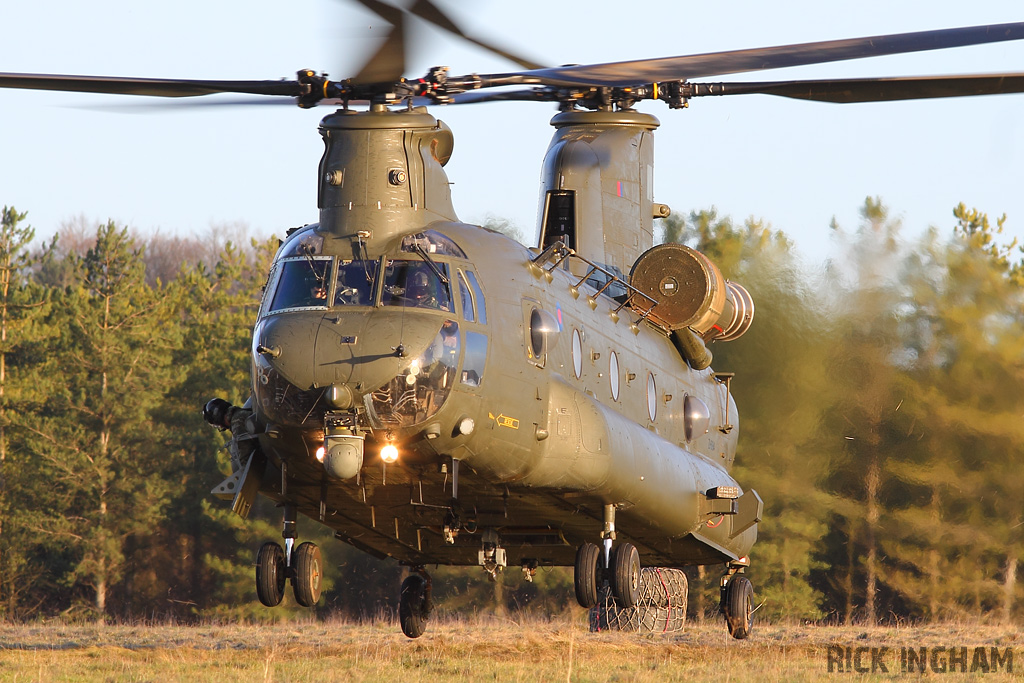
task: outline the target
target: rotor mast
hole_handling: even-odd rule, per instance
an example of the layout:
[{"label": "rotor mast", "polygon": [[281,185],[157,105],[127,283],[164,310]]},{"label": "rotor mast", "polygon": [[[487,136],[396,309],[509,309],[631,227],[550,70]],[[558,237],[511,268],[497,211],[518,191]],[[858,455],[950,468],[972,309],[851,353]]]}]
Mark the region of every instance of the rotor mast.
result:
[{"label": "rotor mast", "polygon": [[456,221],[448,178],[443,168],[451,156],[454,140],[450,128],[421,108],[391,111],[382,105],[373,107],[367,112],[341,110],[325,117],[318,127],[326,147],[319,166],[318,203],[320,214],[320,233],[339,238],[359,237],[378,244],[437,220]]}]

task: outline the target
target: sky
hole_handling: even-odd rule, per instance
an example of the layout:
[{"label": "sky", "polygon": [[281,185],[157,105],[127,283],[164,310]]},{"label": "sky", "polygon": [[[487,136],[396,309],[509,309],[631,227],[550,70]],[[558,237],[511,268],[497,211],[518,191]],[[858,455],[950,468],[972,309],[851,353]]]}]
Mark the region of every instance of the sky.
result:
[{"label": "sky", "polygon": [[[637,107],[658,117],[662,124],[655,136],[655,199],[682,213],[713,206],[736,221],[759,217],[790,236],[811,264],[836,255],[830,221],[855,230],[865,196],[880,196],[911,238],[934,225],[943,235],[952,234],[952,209],[960,201],[996,216],[1008,214],[1006,240],[1024,237],[1024,94],[845,106],[755,95],[697,99],[684,111],[649,102]],[[218,224],[245,223],[254,235],[283,234],[287,228],[316,221],[316,167],[323,149],[316,123],[332,109],[301,110],[286,106],[152,108],[153,99],[0,89],[0,203],[29,213],[29,222],[42,237],[82,215],[91,223],[113,219],[143,232],[202,235]],[[173,78],[244,79],[292,78],[300,67],[340,77],[354,74],[388,25],[347,0],[173,2],[35,0],[0,4],[0,71]],[[466,30],[546,65],[598,63],[1023,20],[1019,2],[1013,0],[915,3],[887,0],[672,2],[647,0],[570,2],[437,0]],[[447,169],[459,218],[479,223],[491,216],[509,219],[529,235],[535,230],[541,161],[553,130],[548,124],[556,106],[544,103],[494,103],[430,109],[455,132],[455,151]],[[1024,72],[1024,41],[733,76],[727,80]],[[407,76],[420,76],[432,65],[448,65],[455,74],[517,70],[516,66],[419,22]]]}]

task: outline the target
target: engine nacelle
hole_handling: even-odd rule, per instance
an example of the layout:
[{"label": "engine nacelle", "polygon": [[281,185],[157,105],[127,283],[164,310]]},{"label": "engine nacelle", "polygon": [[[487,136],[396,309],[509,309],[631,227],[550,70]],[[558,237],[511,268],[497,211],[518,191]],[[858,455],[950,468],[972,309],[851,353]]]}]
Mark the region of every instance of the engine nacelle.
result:
[{"label": "engine nacelle", "polygon": [[[685,245],[672,243],[658,245],[644,252],[634,264],[630,274],[630,285],[658,302],[649,316],[674,331],[689,327],[706,342],[714,340],[729,341],[739,338],[750,328],[754,313],[754,304],[748,291],[737,283],[725,280],[717,266],[703,254]],[[634,304],[641,312],[647,306],[639,301]]]}]

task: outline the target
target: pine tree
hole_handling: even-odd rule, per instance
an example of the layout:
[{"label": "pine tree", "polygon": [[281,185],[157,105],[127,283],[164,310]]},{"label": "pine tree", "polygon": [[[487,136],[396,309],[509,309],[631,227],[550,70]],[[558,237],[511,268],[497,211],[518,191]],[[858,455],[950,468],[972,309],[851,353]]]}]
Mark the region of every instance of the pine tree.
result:
[{"label": "pine tree", "polygon": [[831,265],[832,347],[824,367],[829,386],[818,396],[825,408],[817,448],[818,454],[829,466],[826,488],[833,495],[832,510],[839,516],[831,542],[839,544],[818,554],[847,577],[837,587],[834,574],[823,581],[846,595],[830,597],[832,606],[843,606],[844,622],[854,617],[854,605],[862,605],[861,615],[868,624],[877,622],[881,609],[880,598],[887,589],[882,578],[886,570],[885,558],[880,548],[890,479],[888,464],[907,457],[908,442],[902,437],[903,416],[898,412],[902,396],[898,366],[903,351],[896,317],[901,302],[900,273],[903,255],[898,238],[899,222],[890,220],[886,208],[879,199],[868,197],[862,209],[863,224],[851,241],[836,225],[837,236],[847,240],[844,259]]},{"label": "pine tree", "polygon": [[44,538],[51,556],[63,555],[71,560],[61,580],[81,595],[86,590],[94,612],[101,618],[110,613],[109,594],[120,581],[122,608],[129,608],[136,572],[147,571],[145,541],[162,516],[171,484],[166,477],[167,454],[152,446],[161,440],[151,416],[158,410],[166,385],[169,356],[175,344],[168,303],[145,284],[141,253],[127,233],[110,222],[98,228],[94,245],[84,257],[70,255],[77,282],[56,296],[51,318],[59,333],[42,368],[47,384],[36,388],[47,398],[38,405],[30,448],[49,484],[49,493],[38,513],[37,529]]},{"label": "pine tree", "polygon": [[38,322],[46,312],[46,296],[42,288],[33,285],[27,277],[36,260],[28,253],[28,246],[34,237],[33,229],[23,223],[27,214],[5,206],[0,215],[0,616],[21,617],[25,597],[36,587],[35,577],[40,573],[31,556],[31,536],[25,530],[25,517],[28,510],[28,489],[34,486],[31,463],[24,458],[18,431],[24,407],[32,388],[30,369],[32,364],[31,347],[42,335]]},{"label": "pine tree", "polygon": [[1021,473],[1024,450],[1024,401],[1018,389],[1024,379],[1024,294],[1021,261],[1015,260],[1015,242],[1005,245],[996,243],[1006,217],[991,225],[986,215],[961,205],[953,211],[957,221],[952,242],[940,244],[933,234],[923,247],[918,279],[914,281],[913,347],[916,361],[911,373],[918,385],[917,399],[910,407],[919,425],[916,431],[931,456],[926,468],[908,468],[903,479],[915,479],[929,490],[930,527],[920,555],[908,561],[911,580],[903,579],[902,590],[911,590],[913,576],[927,577],[927,591],[919,591],[931,614],[942,603],[980,617],[996,611],[1004,622],[1012,621],[1019,592],[1016,579],[1024,508],[1024,477]]},{"label": "pine tree", "polygon": [[212,270],[201,263],[183,270],[165,292],[177,309],[183,342],[171,361],[176,373],[159,418],[169,436],[167,448],[176,455],[170,477],[175,483],[166,522],[160,526],[161,544],[166,555],[161,578],[177,605],[187,605],[190,612],[223,611],[223,605],[245,604],[253,599],[252,567],[254,553],[260,542],[280,535],[279,510],[270,523],[261,516],[259,505],[247,521],[240,519],[219,500],[210,500],[210,491],[231,469],[225,448],[229,434],[218,432],[201,420],[202,405],[216,395],[240,405],[248,398],[251,334],[272,255],[277,246],[276,238],[244,250],[228,242]]}]

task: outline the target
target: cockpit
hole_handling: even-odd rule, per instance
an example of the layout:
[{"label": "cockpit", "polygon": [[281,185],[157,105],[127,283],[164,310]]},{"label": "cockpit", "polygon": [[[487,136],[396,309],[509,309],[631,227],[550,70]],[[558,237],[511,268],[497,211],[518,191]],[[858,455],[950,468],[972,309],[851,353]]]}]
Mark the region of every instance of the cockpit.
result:
[{"label": "cockpit", "polygon": [[482,384],[488,344],[486,303],[479,282],[463,250],[444,234],[432,230],[403,238],[399,250],[375,259],[347,259],[322,253],[323,240],[310,229],[294,235],[280,250],[269,278],[260,313],[254,357],[255,388],[264,410],[280,423],[303,424],[322,421],[325,410],[337,409],[337,401],[327,402],[326,396],[350,396],[372,428],[396,429],[419,424],[436,414],[456,386],[473,390]]},{"label": "cockpit", "polygon": [[[261,316],[289,310],[303,310],[341,306],[396,306],[454,312],[453,289],[466,301],[473,296],[482,303],[482,296],[474,276],[461,273],[455,278],[448,263],[434,260],[434,256],[466,258],[465,253],[449,238],[433,230],[403,238],[400,250],[409,257],[346,260],[318,254],[323,240],[314,234],[285,244],[270,277]],[[470,321],[475,316],[470,307]]]}]

